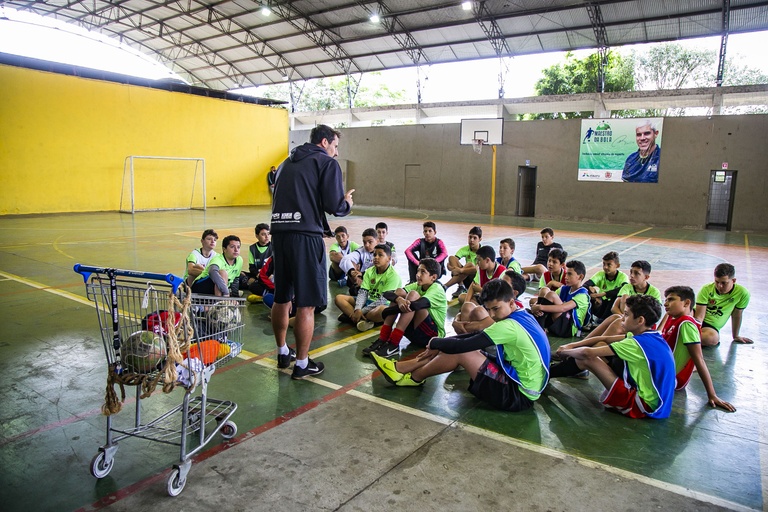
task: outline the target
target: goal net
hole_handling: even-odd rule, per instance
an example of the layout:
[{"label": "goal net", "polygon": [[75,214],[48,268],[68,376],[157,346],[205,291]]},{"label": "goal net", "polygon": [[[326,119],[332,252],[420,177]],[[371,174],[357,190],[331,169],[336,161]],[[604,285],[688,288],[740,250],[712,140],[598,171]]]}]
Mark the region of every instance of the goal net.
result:
[{"label": "goal net", "polygon": [[140,211],[193,209],[206,209],[205,176],[205,159],[199,158],[131,155],[125,158],[120,203],[120,212],[133,213]]}]

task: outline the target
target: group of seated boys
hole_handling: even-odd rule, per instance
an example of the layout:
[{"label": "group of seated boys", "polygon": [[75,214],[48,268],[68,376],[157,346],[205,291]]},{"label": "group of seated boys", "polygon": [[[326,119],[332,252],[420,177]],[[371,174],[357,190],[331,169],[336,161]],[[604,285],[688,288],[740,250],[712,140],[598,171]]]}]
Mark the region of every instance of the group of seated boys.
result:
[{"label": "group of seated boys", "polygon": [[[378,338],[363,350],[390,383],[399,386],[421,386],[426,378],[464,367],[470,376],[469,392],[493,406],[510,412],[530,409],[552,378],[596,376],[606,389],[599,398],[604,405],[632,418],[665,418],[670,415],[674,391],[685,388],[695,368],[712,405],[734,412],[734,406],[718,397],[702,354],[702,348],[719,345],[720,331],[730,318],[735,343],[753,343],[740,335],[743,311],[749,303],[749,291],[736,282],[734,266],[724,262],[715,268],[714,279],[696,294],[689,286],[671,286],[662,293],[650,283],[651,264],[641,259],[632,263],[628,276],[620,270],[619,255],[611,250],[602,258],[602,269],[586,280],[586,267],[580,260],[567,260],[567,252],[555,241],[552,228],[543,228],[533,263],[525,267],[514,258],[515,243],[510,237],[500,240],[498,257],[493,247],[482,244],[482,228],[470,228],[466,245],[450,256],[432,221],[423,222],[423,234],[405,250],[410,281],[405,285],[395,269],[397,254],[393,243],[387,241],[388,227],[382,222],[362,232],[362,246],[352,241],[343,225],[334,231],[336,242],[330,247],[328,279],[350,292],[335,295],[340,321],[354,324],[361,332],[380,326]],[[217,234],[212,230],[204,231],[200,248],[188,256],[186,280],[194,293],[228,296],[244,291],[250,302],[262,301],[271,307],[271,292],[274,288],[268,224],[256,225],[257,242],[249,247],[249,271],[243,272],[239,237],[225,236],[221,255],[215,253]],[[449,302],[446,291],[455,284],[460,309],[451,325],[457,335],[446,337],[445,324]],[[424,350],[415,357],[394,362],[403,338]],[[584,338],[561,346],[551,355],[549,336],[560,338]],[[539,285],[527,308],[519,299],[533,280]]]}]

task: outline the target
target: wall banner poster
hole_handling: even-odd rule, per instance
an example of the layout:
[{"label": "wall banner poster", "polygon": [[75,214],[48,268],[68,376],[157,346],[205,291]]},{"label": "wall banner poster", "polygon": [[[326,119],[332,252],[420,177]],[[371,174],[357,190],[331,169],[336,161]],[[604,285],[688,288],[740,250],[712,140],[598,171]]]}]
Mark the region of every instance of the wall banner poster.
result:
[{"label": "wall banner poster", "polygon": [[625,182],[642,183],[657,183],[661,153],[661,142],[663,118],[637,118],[633,119],[582,119],[579,152],[579,181]]}]

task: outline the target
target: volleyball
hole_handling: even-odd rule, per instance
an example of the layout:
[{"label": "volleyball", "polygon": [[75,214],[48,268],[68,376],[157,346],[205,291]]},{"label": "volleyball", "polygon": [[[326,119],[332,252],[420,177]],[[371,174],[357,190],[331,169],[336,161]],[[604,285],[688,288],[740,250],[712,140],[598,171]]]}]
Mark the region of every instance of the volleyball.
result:
[{"label": "volleyball", "polygon": [[132,334],[125,340],[121,344],[121,358],[127,370],[134,373],[145,374],[155,371],[165,358],[167,353],[165,341],[161,335],[150,331],[139,331]]}]

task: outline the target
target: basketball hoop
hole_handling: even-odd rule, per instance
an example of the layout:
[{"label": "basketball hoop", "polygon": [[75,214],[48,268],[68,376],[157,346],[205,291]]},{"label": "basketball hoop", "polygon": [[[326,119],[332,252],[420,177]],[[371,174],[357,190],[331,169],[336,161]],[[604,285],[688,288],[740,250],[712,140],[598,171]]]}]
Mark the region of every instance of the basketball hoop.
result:
[{"label": "basketball hoop", "polygon": [[473,149],[477,154],[481,154],[483,145],[486,141],[483,139],[472,139],[472,143]]}]

